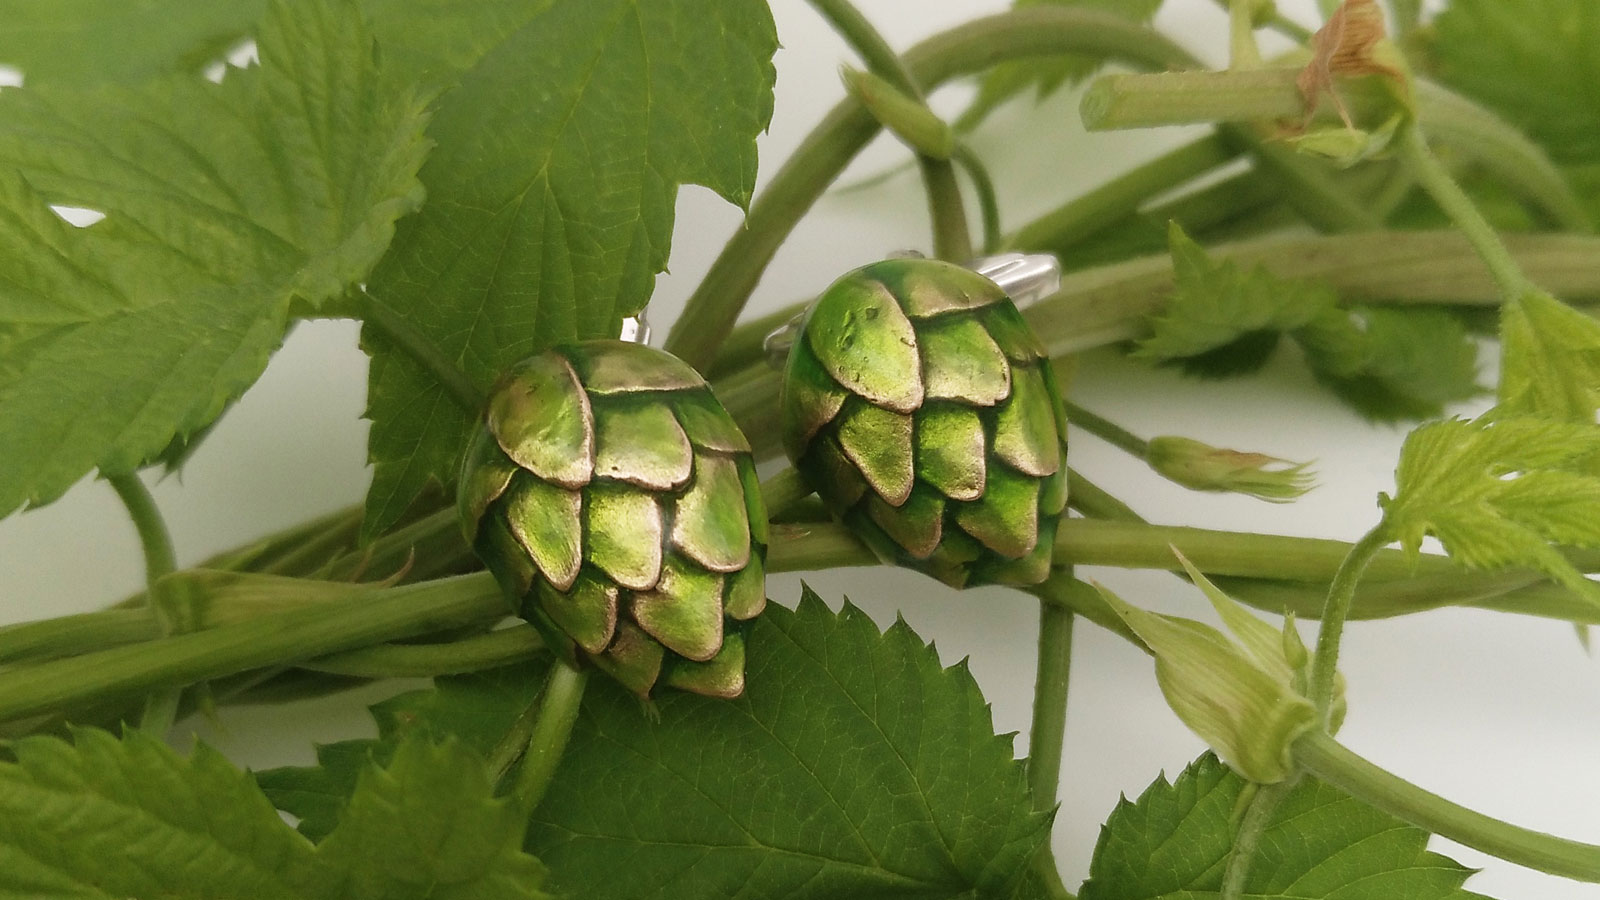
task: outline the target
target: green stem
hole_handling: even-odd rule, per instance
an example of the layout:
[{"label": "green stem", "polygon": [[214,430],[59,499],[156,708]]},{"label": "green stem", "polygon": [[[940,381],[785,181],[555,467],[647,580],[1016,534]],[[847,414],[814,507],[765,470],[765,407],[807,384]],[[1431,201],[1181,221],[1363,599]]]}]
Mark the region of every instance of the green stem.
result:
[{"label": "green stem", "polygon": [[41,661],[74,655],[92,650],[156,639],[161,636],[161,629],[146,610],[117,608],[98,612],[76,614],[38,621],[18,623],[0,627],[0,663],[8,664]]},{"label": "green stem", "polygon": [[1592,883],[1600,881],[1600,846],[1581,843],[1522,828],[1468,809],[1408,782],[1350,751],[1325,733],[1313,730],[1293,744],[1293,757],[1307,772],[1361,801],[1430,832],[1513,863],[1555,875]]},{"label": "green stem", "polygon": [[1513,302],[1532,286],[1506,245],[1463,190],[1430,150],[1420,129],[1414,124],[1404,128],[1398,140],[1400,157],[1421,185],[1464,234],[1492,274],[1500,290],[1502,300]]},{"label": "green stem", "polygon": [[496,621],[507,613],[500,590],[488,573],[475,574],[374,592],[354,602],[331,603],[265,615],[255,619],[147,643],[109,649],[74,657],[17,667],[0,673],[0,721],[8,721],[80,705],[99,697],[136,694],[187,685],[253,669],[278,666],[389,641],[401,640],[453,628]]},{"label": "green stem", "polygon": [[1006,240],[1009,249],[1039,250],[1060,248],[1082,240],[1135,211],[1149,198],[1205,174],[1238,158],[1240,151],[1235,144],[1214,133],[1177,148],[1143,164],[1025,225]]},{"label": "green stem", "polygon": [[[1304,155],[1289,147],[1268,141],[1256,140],[1252,148],[1260,170],[1279,181],[1285,202],[1308,223],[1325,232],[1355,232],[1380,230],[1383,225],[1381,217],[1355,198],[1334,178],[1329,164]],[[1224,126],[1225,133],[1243,136],[1250,134],[1241,126]]]},{"label": "green stem", "polygon": [[987,169],[977,155],[965,144],[957,144],[953,158],[965,172],[972,183],[974,195],[978,199],[983,232],[983,254],[991,254],[998,252],[1002,245],[1001,223],[996,190]]},{"label": "green stem", "polygon": [[[1027,773],[1034,809],[1046,812],[1056,808],[1065,734],[1074,615],[1070,609],[1062,605],[1041,600],[1035,689],[1029,741]],[[1061,569],[1052,573],[1049,580],[1072,579],[1071,570]]]},{"label": "green stem", "polygon": [[1253,13],[1256,3],[1252,0],[1229,0],[1227,5],[1230,29],[1230,70],[1239,70],[1259,68],[1263,61],[1254,35],[1255,25]]},{"label": "green stem", "polygon": [[476,415],[483,409],[485,395],[472,382],[455,361],[450,360],[434,342],[411,325],[402,314],[363,291],[360,295],[360,311],[363,322],[377,330],[430,373],[438,383],[464,411]]},{"label": "green stem", "polygon": [[435,677],[441,675],[461,674],[504,666],[534,658],[544,651],[544,643],[532,626],[516,625],[453,641],[423,644],[382,644],[317,658],[300,663],[297,668],[321,673],[361,678]]},{"label": "green stem", "polygon": [[1302,116],[1305,104],[1291,70],[1273,68],[1218,71],[1185,71],[1105,75],[1092,82],[1080,103],[1080,114],[1086,129],[1100,131],[1187,124],[1266,121]]},{"label": "green stem", "polygon": [[587,679],[586,674],[558,661],[552,665],[547,683],[537,703],[538,709],[512,794],[521,809],[530,814],[537,808],[554,776],[576,720]]},{"label": "green stem", "polygon": [[1278,807],[1299,782],[1296,777],[1279,783],[1260,786],[1250,800],[1234,836],[1232,847],[1227,861],[1219,900],[1241,900],[1252,863],[1261,837]]},{"label": "green stem", "polygon": [[[159,581],[176,570],[176,557],[169,531],[152,495],[136,472],[105,476],[127,509],[139,535],[145,561],[147,594],[149,611],[162,637],[171,637],[176,627],[163,602]],[[151,691],[146,697],[139,724],[140,730],[164,738],[174,724],[182,695],[182,687]]]},{"label": "green stem", "polygon": [[1096,436],[1142,461],[1146,459],[1148,452],[1148,443],[1124,428],[1088,410],[1069,401],[1063,401],[1069,424]]},{"label": "green stem", "polygon": [[1322,727],[1330,728],[1337,683],[1337,664],[1344,625],[1349,616],[1359,581],[1382,549],[1391,539],[1386,522],[1381,522],[1353,545],[1335,573],[1330,585],[1326,604],[1322,614],[1316,649],[1312,664],[1310,683],[1310,696],[1320,715]]},{"label": "green stem", "polygon": [[[916,78],[877,30],[848,0],[810,0],[812,5],[861,57],[871,72],[886,81],[907,98],[919,104],[929,117],[937,118],[926,106],[922,89]],[[918,163],[927,193],[932,221],[935,257],[963,262],[973,256],[963,200],[949,159],[919,154]]]},{"label": "green stem", "polygon": [[[688,301],[667,339],[665,348],[701,370],[710,363],[761,275],[793,227],[845,167],[877,135],[881,126],[853,99],[836,106],[781,167],[752,206],[741,230],[728,242]],[[978,72],[1007,60],[1064,53],[1081,54],[1156,69],[1193,64],[1189,54],[1156,32],[1109,13],[1039,5],[980,19],[925,41],[908,51],[902,59],[916,82],[930,90],[953,78]]]},{"label": "green stem", "polygon": [[787,467],[760,483],[760,491],[770,519],[778,518],[800,501],[814,493],[796,470],[792,467]]},{"label": "green stem", "polygon": [[1083,476],[1077,470],[1068,468],[1069,486],[1068,492],[1070,508],[1087,517],[1137,523],[1144,523],[1144,519],[1130,507]]}]

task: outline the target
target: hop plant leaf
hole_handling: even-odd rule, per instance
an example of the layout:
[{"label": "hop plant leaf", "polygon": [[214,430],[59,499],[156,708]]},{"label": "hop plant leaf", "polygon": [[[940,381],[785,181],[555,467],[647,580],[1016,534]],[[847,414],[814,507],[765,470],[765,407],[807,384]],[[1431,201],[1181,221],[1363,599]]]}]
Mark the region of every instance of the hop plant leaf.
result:
[{"label": "hop plant leaf", "polygon": [[[453,87],[441,97],[429,134],[439,144],[421,174],[429,199],[422,213],[402,225],[391,251],[370,278],[370,291],[400,313],[485,389],[508,367],[558,342],[616,336],[621,318],[642,309],[668,256],[677,188],[682,183],[702,183],[742,207],[752,194],[756,168],[755,139],[771,119],[775,29],[765,3],[755,0],[706,3],[695,0],[557,0],[545,3],[386,3],[375,12],[384,46],[412,71]],[[396,521],[426,486],[449,485],[474,424],[427,372],[369,328],[362,339],[372,358],[368,395],[369,453],[374,469],[365,534],[377,534]]]},{"label": "hop plant leaf", "polygon": [[9,897],[159,898],[172,897],[279,900],[542,900],[543,866],[521,848],[525,824],[511,802],[493,799],[481,757],[457,741],[409,740],[394,747],[387,768],[366,767],[358,777],[342,818],[322,845],[314,846],[283,822],[252,779],[203,744],[186,760],[143,732],[131,732],[120,741],[104,731],[75,730],[73,743],[46,737],[28,737],[10,745],[17,762],[0,764],[0,893]]},{"label": "hop plant leaf", "polygon": [[[1390,900],[1486,900],[1462,887],[1473,871],[1426,849],[1428,834],[1307,777],[1281,802],[1264,831],[1242,895],[1257,900]],[[1235,820],[1247,783],[1209,753],[1190,765],[1172,783],[1160,777],[1135,801],[1122,800],[1103,827],[1090,866],[1090,876],[1078,894],[1082,900],[1155,900],[1159,898],[1216,896],[1232,846]]]},{"label": "hop plant leaf", "polygon": [[1246,271],[1230,260],[1214,260],[1174,222],[1169,229],[1169,245],[1174,264],[1175,290],[1164,310],[1148,322],[1152,333],[1139,343],[1136,356],[1158,363],[1176,363],[1192,374],[1214,377],[1251,373],[1265,363],[1284,333],[1300,344],[1314,376],[1359,413],[1374,420],[1420,419],[1439,414],[1446,404],[1467,399],[1483,392],[1476,382],[1476,348],[1459,319],[1437,310],[1339,307],[1337,295],[1323,284],[1278,278],[1260,267]]},{"label": "hop plant leaf", "polygon": [[[592,684],[555,781],[531,822],[527,847],[549,865],[551,891],[593,899],[740,896],[800,900],[899,893],[929,898],[1012,898],[1032,857],[1047,837],[1050,816],[1033,811],[1021,764],[1012,757],[1011,738],[994,734],[989,709],[965,667],[942,668],[935,653],[902,622],[881,633],[866,615],[849,605],[836,615],[807,589],[796,612],[775,605],[753,623],[749,641],[750,683],[744,697],[727,702],[674,692],[660,698],[658,720],[645,720],[634,697],[607,683]],[[437,681],[438,688],[386,703],[380,711],[382,741],[338,751],[345,761],[366,754],[381,759],[399,735],[456,730],[469,745],[489,746],[533,699],[541,682],[537,665]],[[334,809],[327,785],[351,783],[348,775],[303,769],[263,773],[274,798]]]},{"label": "hop plant leaf", "polygon": [[1565,421],[1593,423],[1600,404],[1600,323],[1540,290],[1530,290],[1503,307],[1501,321],[1502,360],[1498,410],[1504,415],[1542,416]]},{"label": "hop plant leaf", "polygon": [[268,0],[219,0],[197,3],[186,0],[153,0],[132,5],[122,0],[55,0],[46,4],[28,0],[0,0],[0,62],[21,68],[28,85],[91,85],[109,83],[134,84],[155,76],[176,73],[194,74],[252,32]]},{"label": "hop plant leaf", "polygon": [[[0,293],[0,514],[53,499],[92,468],[127,471],[202,428],[258,377],[296,312],[323,309],[364,277],[388,245],[395,220],[420,204],[422,193],[415,176],[426,150],[424,95],[389,82],[374,60],[373,39],[352,1],[274,3],[260,32],[261,67],[234,71],[219,85],[196,78],[165,78],[141,88],[7,90],[0,102],[0,263],[9,274]],[[93,208],[107,216],[89,228],[73,229],[50,212],[46,203]],[[305,92],[301,79],[313,80],[325,89]]]},{"label": "hop plant leaf", "polygon": [[1491,415],[1475,420],[1451,419],[1423,425],[1412,432],[1403,444],[1396,474],[1396,495],[1379,499],[1384,509],[1383,527],[1411,554],[1418,553],[1423,536],[1435,535],[1454,558],[1476,568],[1533,567],[1600,604],[1600,587],[1587,580],[1552,543],[1600,548],[1600,519],[1593,514],[1600,502],[1600,427],[1533,417],[1500,417]]}]

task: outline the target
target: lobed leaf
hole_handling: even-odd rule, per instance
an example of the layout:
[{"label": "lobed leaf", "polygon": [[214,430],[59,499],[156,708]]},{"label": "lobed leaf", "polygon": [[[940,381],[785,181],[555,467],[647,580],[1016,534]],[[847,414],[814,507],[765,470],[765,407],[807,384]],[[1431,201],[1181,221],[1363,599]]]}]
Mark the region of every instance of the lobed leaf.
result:
[{"label": "lobed leaf", "polygon": [[[668,257],[676,191],[680,183],[702,183],[743,207],[753,192],[756,138],[771,118],[776,37],[768,9],[758,0],[704,3],[693,0],[546,0],[540,3],[426,4],[374,0],[380,37],[410,71],[453,86],[441,99],[429,133],[439,144],[421,175],[430,199],[422,214],[402,224],[392,249],[371,277],[369,287],[485,388],[508,366],[559,341],[616,335],[621,319],[642,309]],[[475,415],[459,408],[425,371],[370,328],[362,339],[373,359],[369,381],[370,455],[374,469],[365,534],[381,533],[431,483],[449,485]]]},{"label": "lobed leaf", "polygon": [[1600,404],[1600,323],[1540,290],[1530,289],[1502,308],[1500,327],[1502,348],[1498,411],[1507,415],[1542,416],[1560,420],[1593,423]]},{"label": "lobed leaf", "polygon": [[[364,277],[388,245],[395,220],[420,205],[422,193],[415,176],[426,150],[424,96],[388,81],[375,62],[372,38],[353,2],[281,2],[273,4],[260,33],[261,67],[231,72],[221,85],[178,76],[128,88],[6,90],[0,97],[0,240],[0,425],[0,514],[52,500],[92,468],[127,472],[206,426],[258,377],[296,312],[324,308]],[[46,204],[94,208],[107,217],[89,228],[70,228]]]},{"label": "lobed leaf", "polygon": [[[1263,834],[1242,893],[1253,900],[1391,900],[1485,900],[1461,887],[1473,871],[1425,848],[1429,834],[1307,777],[1279,804]],[[1186,768],[1173,783],[1159,777],[1136,801],[1123,800],[1104,825],[1091,862],[1090,876],[1078,894],[1081,900],[1143,900],[1218,896],[1247,783],[1208,753]]]},{"label": "lobed leaf", "polygon": [[267,0],[145,0],[135,3],[124,0],[0,0],[0,63],[21,68],[27,85],[56,85],[135,84],[157,76],[178,73],[195,74],[249,34],[267,7]]},{"label": "lobed leaf", "polygon": [[1600,588],[1581,574],[1552,544],[1600,547],[1600,524],[1591,513],[1600,499],[1600,427],[1543,418],[1490,416],[1474,420],[1451,419],[1420,426],[1405,439],[1396,471],[1396,496],[1381,498],[1385,526],[1408,553],[1417,553],[1424,535],[1434,534],[1454,558],[1477,568],[1529,567],[1542,571],[1573,590],[1600,602]]},{"label": "lobed leaf", "polygon": [[[551,867],[551,890],[597,898],[676,896],[798,898],[899,894],[928,898],[1037,896],[1022,879],[1028,863],[1046,838],[1050,817],[1032,811],[1021,765],[1013,759],[1010,738],[994,736],[989,711],[965,667],[946,669],[903,622],[881,634],[864,614],[849,606],[836,615],[807,590],[797,612],[770,605],[748,634],[748,688],[740,700],[723,701],[676,693],[660,699],[657,718],[646,719],[635,697],[608,683],[592,683],[556,779],[531,823],[527,846]],[[535,697],[542,681],[538,666],[521,666],[465,678],[437,678],[437,688],[388,703],[380,716],[380,732],[461,730],[469,743],[492,742]],[[328,783],[311,769],[264,773],[279,800]]]},{"label": "lobed leaf", "polygon": [[365,768],[340,823],[318,848],[285,824],[252,779],[203,744],[186,760],[150,735],[131,730],[121,741],[104,731],[84,729],[73,732],[74,742],[30,736],[10,745],[17,762],[0,764],[0,898],[101,898],[113,900],[172,898],[319,900],[541,898],[542,865],[521,849],[525,823],[510,801],[493,799],[481,756],[458,741],[406,740],[393,749],[393,762],[384,769]]},{"label": "lobed leaf", "polygon": [[1485,103],[1523,129],[1561,163],[1600,162],[1600,8],[1589,0],[1522,0],[1513,4],[1497,0],[1455,0],[1434,20],[1436,38],[1431,47],[1441,79]]}]

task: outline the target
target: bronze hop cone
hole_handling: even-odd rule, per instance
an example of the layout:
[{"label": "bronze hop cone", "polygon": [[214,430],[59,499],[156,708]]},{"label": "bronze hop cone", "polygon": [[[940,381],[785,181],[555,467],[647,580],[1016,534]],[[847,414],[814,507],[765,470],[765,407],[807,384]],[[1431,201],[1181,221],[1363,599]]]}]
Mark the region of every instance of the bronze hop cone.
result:
[{"label": "bronze hop cone", "polygon": [[635,343],[600,339],[558,347],[524,361],[502,378],[488,401],[486,416],[466,455],[458,499],[464,530],[476,553],[501,582],[517,613],[540,629],[552,646],[572,660],[587,659],[642,697],[658,683],[710,696],[737,697],[744,686],[744,643],[739,626],[763,610],[767,519],[748,442],[698,373],[670,354]]},{"label": "bronze hop cone", "polygon": [[1014,304],[994,282],[965,268],[931,259],[902,259],[879,262],[851,272],[832,285],[808,310],[787,359],[782,399],[782,437],[791,461],[831,510],[886,562],[920,570],[954,587],[984,583],[1031,584],[1044,580],[1050,569],[1056,525],[1066,506],[1065,415],[1046,353]]}]

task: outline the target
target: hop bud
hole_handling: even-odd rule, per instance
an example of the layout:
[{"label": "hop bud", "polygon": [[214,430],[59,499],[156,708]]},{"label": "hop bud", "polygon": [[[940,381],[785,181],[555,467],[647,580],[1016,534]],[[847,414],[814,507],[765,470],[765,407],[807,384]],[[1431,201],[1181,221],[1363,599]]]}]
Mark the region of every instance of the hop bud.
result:
[{"label": "hop bud", "polygon": [[1218,448],[1188,438],[1173,436],[1160,436],[1149,440],[1145,456],[1147,464],[1163,477],[1192,490],[1242,493],[1271,502],[1290,502],[1312,489],[1313,477],[1306,463],[1297,463],[1263,454]]},{"label": "hop bud", "polygon": [[605,340],[562,346],[521,362],[498,383],[488,402],[486,417],[465,458],[457,503],[468,541],[505,589],[517,613],[539,628],[553,647],[573,661],[586,658],[643,697],[659,682],[706,695],[733,697],[743,691],[744,656],[739,624],[758,615],[765,603],[763,566],[767,522],[748,442],[698,374],[674,356],[639,344]]}]

